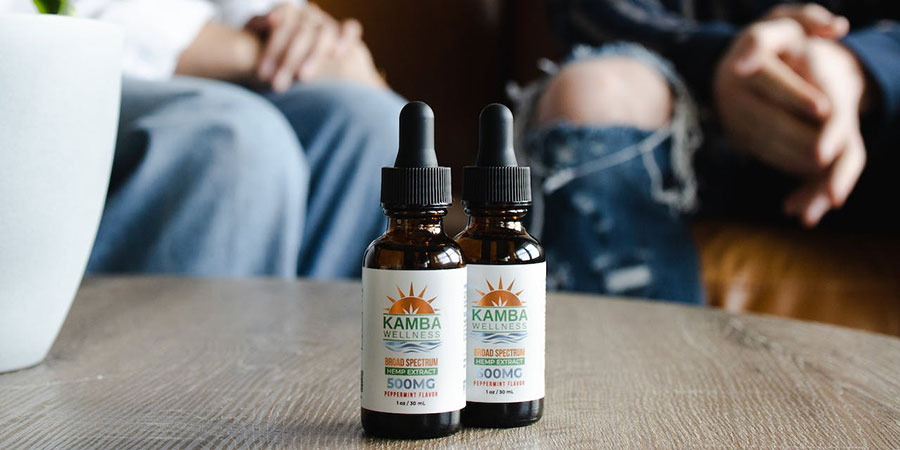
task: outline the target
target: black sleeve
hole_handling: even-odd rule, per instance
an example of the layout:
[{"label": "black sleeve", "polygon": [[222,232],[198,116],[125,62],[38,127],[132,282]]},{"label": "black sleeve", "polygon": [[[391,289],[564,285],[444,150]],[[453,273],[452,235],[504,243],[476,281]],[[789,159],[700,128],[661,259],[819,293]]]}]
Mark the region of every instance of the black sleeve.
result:
[{"label": "black sleeve", "polygon": [[659,53],[672,62],[696,95],[704,99],[709,97],[713,77],[717,63],[739,30],[733,25],[720,21],[696,22],[662,6],[657,0],[548,0],[549,13],[554,27],[562,39],[569,45],[580,43],[595,45],[614,40],[624,40],[637,42]]},{"label": "black sleeve", "polygon": [[885,21],[876,25],[852,31],[848,36],[844,38],[843,43],[855,54],[871,80],[875,83],[878,102],[874,119],[881,126],[888,126],[900,119],[900,24],[893,21]]}]

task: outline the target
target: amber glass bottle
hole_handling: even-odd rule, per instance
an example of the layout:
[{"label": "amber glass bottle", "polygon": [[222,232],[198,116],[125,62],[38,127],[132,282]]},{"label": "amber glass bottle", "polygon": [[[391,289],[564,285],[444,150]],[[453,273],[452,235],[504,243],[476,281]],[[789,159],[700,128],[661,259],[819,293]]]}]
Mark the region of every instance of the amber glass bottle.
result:
[{"label": "amber glass bottle", "polygon": [[442,222],[451,201],[449,168],[438,167],[433,144],[433,113],[425,103],[413,102],[404,107],[400,119],[400,147],[394,167],[382,168],[382,204],[389,221],[387,231],[370,245],[365,254],[363,266],[363,312],[361,398],[361,421],[366,434],[394,438],[424,438],[444,436],[456,432],[460,426],[460,412],[465,404],[465,263],[458,245],[443,231]]},{"label": "amber glass bottle", "polygon": [[463,203],[469,216],[468,225],[456,238],[463,252],[468,271],[467,360],[467,402],[463,414],[463,424],[475,427],[511,427],[527,425],[542,418],[544,402],[545,298],[546,265],[543,249],[537,240],[527,233],[522,221],[531,203],[530,168],[518,166],[512,144],[512,114],[504,105],[493,104],[487,106],[480,115],[479,149],[476,165],[464,169]]}]

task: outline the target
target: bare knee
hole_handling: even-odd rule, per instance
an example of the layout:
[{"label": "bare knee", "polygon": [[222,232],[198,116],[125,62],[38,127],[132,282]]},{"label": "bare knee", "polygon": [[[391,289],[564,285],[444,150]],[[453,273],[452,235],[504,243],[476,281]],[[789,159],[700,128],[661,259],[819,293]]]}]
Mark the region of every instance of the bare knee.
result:
[{"label": "bare knee", "polygon": [[645,129],[654,129],[665,125],[669,120],[671,113],[671,93],[664,77],[651,67],[628,57],[612,57],[572,63],[566,66],[550,81],[537,106],[536,123],[542,125],[563,121],[581,125],[622,125]]}]

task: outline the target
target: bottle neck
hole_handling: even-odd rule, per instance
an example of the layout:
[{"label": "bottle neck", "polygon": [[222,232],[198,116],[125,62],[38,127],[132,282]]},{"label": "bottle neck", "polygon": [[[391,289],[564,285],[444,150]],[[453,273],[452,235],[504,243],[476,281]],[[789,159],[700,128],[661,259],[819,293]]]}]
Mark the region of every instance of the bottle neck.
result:
[{"label": "bottle neck", "polygon": [[447,214],[447,210],[442,208],[437,209],[385,209],[385,214],[389,220],[388,222],[387,233],[391,234],[410,235],[438,235],[443,233],[443,217]]},{"label": "bottle neck", "polygon": [[474,231],[480,231],[497,230],[499,229],[525,233],[525,228],[522,219],[528,212],[527,207],[518,206],[514,207],[505,206],[507,207],[468,207],[464,210],[468,216],[467,230]]}]

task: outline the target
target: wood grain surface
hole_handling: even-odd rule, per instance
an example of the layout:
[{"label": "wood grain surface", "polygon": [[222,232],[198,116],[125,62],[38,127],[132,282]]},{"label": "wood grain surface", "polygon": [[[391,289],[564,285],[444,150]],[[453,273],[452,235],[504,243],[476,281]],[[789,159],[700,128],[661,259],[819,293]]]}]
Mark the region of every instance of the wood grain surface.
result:
[{"label": "wood grain surface", "polygon": [[94,278],[85,281],[49,359],[36,367],[0,376],[0,448],[257,448],[261,447],[486,448],[900,448],[900,339],[822,325],[646,302],[557,294],[548,297],[547,408],[543,421],[526,428],[498,430],[466,430],[451,437],[426,441],[393,441],[366,438],[359,423],[359,384],[360,285],[261,280],[237,281],[158,278]]}]

